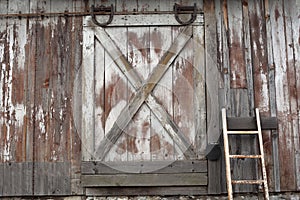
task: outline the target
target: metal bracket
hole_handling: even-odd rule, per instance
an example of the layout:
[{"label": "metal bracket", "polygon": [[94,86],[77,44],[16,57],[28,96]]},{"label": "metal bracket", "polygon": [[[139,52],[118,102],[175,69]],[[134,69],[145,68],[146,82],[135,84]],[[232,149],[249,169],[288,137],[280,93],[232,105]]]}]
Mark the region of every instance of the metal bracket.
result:
[{"label": "metal bracket", "polygon": [[[91,11],[92,21],[97,25],[102,27],[105,26],[109,25],[112,21],[113,20],[114,12],[114,8],[112,4],[111,5],[111,6],[106,7],[102,5],[101,6],[96,8],[93,4],[91,7]],[[98,22],[95,15],[96,15],[95,12],[108,12],[110,13],[109,18],[107,22],[103,23]]]},{"label": "metal bracket", "polygon": [[[197,7],[195,2],[194,6],[180,6],[180,5],[175,3],[174,6],[175,18],[178,23],[182,25],[188,25],[194,22],[196,18],[197,14]],[[183,21],[179,18],[179,14],[187,14],[185,13],[190,12],[193,11],[193,13],[191,13],[191,18],[187,21]]]}]

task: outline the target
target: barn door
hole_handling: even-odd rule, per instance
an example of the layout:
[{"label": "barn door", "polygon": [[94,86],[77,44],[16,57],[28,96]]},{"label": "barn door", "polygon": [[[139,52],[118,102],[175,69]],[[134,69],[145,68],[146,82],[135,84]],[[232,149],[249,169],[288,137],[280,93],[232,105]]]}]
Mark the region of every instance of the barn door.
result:
[{"label": "barn door", "polygon": [[[197,161],[202,162],[206,145],[206,126],[204,54],[203,49],[203,17],[199,14],[193,24],[186,26],[180,26],[172,14],[158,17],[146,15],[130,16],[117,16],[109,26],[103,28],[95,25],[89,16],[85,18],[83,32],[82,99],[82,156],[84,161],[99,161],[94,163],[84,162],[83,173],[88,173],[97,164],[99,168],[90,172],[107,173],[108,168],[112,168],[116,171],[127,173],[144,173],[154,172],[175,163],[181,166],[182,170],[191,170]],[[189,169],[183,169],[184,164],[191,166]]]}]

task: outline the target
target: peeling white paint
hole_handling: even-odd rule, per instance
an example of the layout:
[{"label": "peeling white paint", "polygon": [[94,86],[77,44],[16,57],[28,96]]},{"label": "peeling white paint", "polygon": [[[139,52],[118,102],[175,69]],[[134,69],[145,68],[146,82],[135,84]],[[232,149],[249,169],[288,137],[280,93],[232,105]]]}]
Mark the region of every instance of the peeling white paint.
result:
[{"label": "peeling white paint", "polygon": [[268,85],[268,80],[266,76],[263,72],[261,68],[261,71],[260,76],[261,74],[262,87],[260,103],[260,107],[261,111],[266,112],[270,111],[269,110],[269,102]]},{"label": "peeling white paint", "polygon": [[42,106],[40,105],[37,111],[36,118],[39,123],[37,124],[39,124],[39,128],[42,134],[45,134],[46,132],[45,117],[45,116]]},{"label": "peeling white paint", "polygon": [[18,104],[14,106],[13,109],[15,112],[15,119],[17,123],[16,124],[20,127],[24,126],[23,125],[24,116],[26,115],[26,107],[22,104]]}]

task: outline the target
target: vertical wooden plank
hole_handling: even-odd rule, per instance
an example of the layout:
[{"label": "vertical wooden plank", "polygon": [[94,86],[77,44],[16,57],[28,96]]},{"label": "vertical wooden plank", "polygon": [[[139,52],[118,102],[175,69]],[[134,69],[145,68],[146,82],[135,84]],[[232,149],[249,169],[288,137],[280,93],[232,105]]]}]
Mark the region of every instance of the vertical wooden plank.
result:
[{"label": "vertical wooden plank", "polygon": [[[295,164],[294,168],[295,172],[296,186],[295,185],[296,190],[299,190],[300,177],[296,176],[300,173],[299,166],[300,162],[299,161],[299,151],[296,150],[299,149],[299,118],[298,114],[299,112],[298,107],[299,107],[298,103],[297,86],[297,78],[299,78],[299,73],[297,76],[297,70],[300,66],[296,66],[296,61],[300,58],[295,56],[299,54],[295,54],[295,50],[299,49],[299,32],[300,28],[298,20],[299,22],[300,11],[296,9],[299,8],[299,2],[287,2],[283,1],[283,6],[285,30],[286,44],[286,50],[287,72],[286,70],[288,85],[289,99],[290,115],[289,119],[292,133],[291,134],[291,140],[293,144],[295,151],[295,158],[294,160]],[[294,30],[295,27],[298,32],[298,37],[296,37],[293,35],[296,31]],[[298,40],[298,44],[294,44],[294,40]],[[296,14],[299,18],[297,20]],[[292,21],[296,19],[295,23]]]},{"label": "vertical wooden plank", "polygon": [[[220,134],[219,123],[219,118],[220,114],[219,109],[218,89],[219,85],[219,81],[217,80],[219,76],[217,65],[217,34],[215,10],[215,5],[213,1],[204,1],[204,11],[206,14],[205,22],[206,26],[204,36],[205,34],[205,66],[206,76],[207,104],[207,143],[218,143],[219,138]],[[220,182],[221,174],[221,160],[217,161],[208,161],[208,177],[209,181],[208,189],[208,193],[213,194],[219,194],[221,191],[221,180]]]},{"label": "vertical wooden plank", "polygon": [[[12,139],[10,142],[13,147],[11,152],[12,156],[12,160],[19,162],[25,160],[25,148],[23,136],[25,137],[24,129],[23,128],[26,110],[24,94],[25,90],[25,86],[26,76],[24,72],[25,68],[24,66],[25,60],[25,49],[26,37],[23,36],[26,35],[26,19],[16,19],[12,18],[8,20],[7,37],[7,41],[9,44],[9,65],[11,72],[12,78],[9,84],[7,94],[8,95],[7,100],[7,113],[10,117],[11,123],[10,123]],[[9,2],[8,7],[8,13],[28,12],[29,8],[29,2],[23,1],[15,0]]]},{"label": "vertical wooden plank", "polygon": [[[74,72],[73,83],[73,94],[71,103],[72,107],[72,111],[70,129],[72,131],[70,135],[70,141],[71,145],[70,149],[71,179],[71,194],[76,194],[80,195],[83,194],[83,189],[80,185],[80,179],[81,157],[81,136],[80,138],[81,130],[81,122],[82,116],[81,109],[82,111],[81,94],[82,94],[81,87],[81,72],[82,66],[81,68],[82,56],[82,35],[83,31],[82,24],[82,17],[72,17],[72,37],[71,41],[76,41],[71,43],[73,47],[69,50],[72,54],[71,59],[72,59],[71,64],[74,68]],[[73,0],[73,11],[75,12],[84,10],[82,7],[82,0]]]},{"label": "vertical wooden plank", "polygon": [[82,78],[82,119],[81,130],[82,152],[82,160],[87,161],[92,159],[92,155],[94,148],[93,134],[94,132],[94,74],[94,32],[92,28],[88,27],[83,27],[83,45]]},{"label": "vertical wooden plank", "polygon": [[[72,96],[72,88],[73,82],[72,82],[74,71],[73,65],[71,65],[71,47],[72,43],[71,39],[72,21],[70,17],[52,17],[50,22],[51,34],[51,45],[52,47],[50,53],[52,62],[52,66],[49,87],[51,90],[51,100],[49,110],[49,114],[52,119],[50,125],[50,130],[52,130],[52,141],[51,140],[46,141],[49,147],[48,151],[50,151],[50,161],[64,161],[69,162],[70,136],[70,128],[71,119],[70,121],[71,108],[70,104]],[[59,2],[51,1],[51,12],[57,12],[72,11],[72,2],[68,1]]]},{"label": "vertical wooden plank", "polygon": [[251,38],[250,31],[252,27],[253,26],[250,27],[249,11],[248,7],[248,1],[244,1],[242,4],[243,12],[243,32],[244,36],[245,58],[246,71],[247,81],[248,97],[249,107],[249,114],[250,116],[254,116],[254,108],[255,110],[254,103],[254,88],[252,60],[251,49]]},{"label": "vertical wooden plank", "polygon": [[[279,122],[278,126],[279,144],[280,175],[281,179],[280,182],[281,190],[295,190],[296,186],[295,167],[295,160],[293,159],[285,160],[289,158],[294,158],[295,154],[294,144],[292,140],[293,136],[292,126],[291,121],[289,97],[290,95],[288,77],[287,73],[289,69],[287,65],[286,33],[285,29],[284,10],[282,1],[269,1],[270,11],[270,17],[272,28],[272,39],[275,69],[276,104],[277,108],[277,117]],[[286,163],[290,163],[287,166]]]},{"label": "vertical wooden plank", "polygon": [[[34,160],[39,162],[43,162],[49,158],[45,156],[49,154],[47,150],[49,150],[47,141],[49,133],[52,133],[49,128],[50,128],[49,114],[48,109],[50,103],[51,95],[49,88],[50,68],[43,66],[48,66],[52,64],[52,61],[50,56],[49,49],[51,49],[50,43],[51,39],[51,29],[49,26],[50,19],[46,18],[46,19],[39,18],[36,25],[37,41],[37,46],[36,44],[37,52],[36,56],[35,93],[35,106],[36,112],[35,129],[34,142],[35,140],[34,153]],[[50,12],[50,2],[37,1],[37,10],[44,12]]]},{"label": "vertical wooden plank", "polygon": [[243,47],[243,32],[241,31],[243,28],[243,23],[242,25],[243,20],[242,13],[242,5],[240,0],[229,0],[228,2],[227,0],[228,16],[228,22],[230,53],[230,63],[231,69],[230,73],[231,77],[231,87],[234,88],[247,88],[246,74],[245,61]]},{"label": "vertical wooden plank", "polygon": [[[252,61],[254,74],[253,79],[254,83],[254,97],[255,107],[259,108],[261,116],[270,116],[269,79],[269,73],[268,58],[267,49],[264,47],[267,46],[267,40],[265,22],[265,18],[264,14],[263,5],[261,1],[252,1],[248,3],[249,7],[249,12],[251,31],[250,30],[251,40],[251,45]],[[271,190],[274,188],[272,183],[273,179],[272,148],[272,144],[271,131],[263,131],[264,150],[265,156],[265,164],[267,169],[268,179],[269,185]]]},{"label": "vertical wooden plank", "polygon": [[204,37],[204,26],[194,26],[193,31],[194,36],[193,39],[193,69],[194,67],[193,75],[194,83],[193,87],[194,93],[194,97],[193,101],[194,105],[195,132],[194,144],[196,152],[198,159],[204,159],[205,155],[205,151],[207,143],[206,116],[206,100],[205,85],[206,81],[205,72],[205,60]]},{"label": "vertical wooden plank", "polygon": [[[151,113],[151,133],[150,144],[151,160],[174,160],[174,151],[175,149],[173,140],[170,137],[167,132],[166,132],[152,112]],[[151,61],[150,66],[150,71],[152,71],[156,66],[164,53],[167,51],[172,42],[172,38],[170,36],[172,33],[171,27],[150,27],[150,57]],[[173,107],[172,98],[173,94],[172,81],[172,68],[169,68],[165,74],[157,85],[154,89],[153,94],[158,100],[169,115],[173,117]]]},{"label": "vertical wooden plank", "polygon": [[[6,58],[7,47],[6,43],[7,31],[6,33],[7,25],[7,21],[5,18],[1,18],[0,23],[0,74],[0,113],[0,142],[0,149],[2,150],[0,153],[0,162],[4,162],[4,156],[5,150],[4,152],[5,146],[6,135],[5,122],[5,113],[4,111],[5,107],[4,103],[5,95],[4,88],[5,78]],[[8,1],[0,1],[0,5],[2,9],[0,11],[1,14],[7,14]]]},{"label": "vertical wooden plank", "polygon": [[[294,141],[295,149],[300,149],[299,131],[300,125],[300,66],[300,47],[299,42],[300,34],[299,29],[300,31],[300,24],[299,20],[300,12],[300,5],[299,1],[294,0],[288,4],[289,9],[288,13],[290,13],[291,19],[292,40],[293,44],[292,47],[289,45],[293,50],[294,60],[294,64],[296,80],[297,105],[298,115],[298,131],[294,129]],[[294,153],[296,153],[295,157],[297,185],[297,189],[299,192],[300,188],[300,151],[298,150]],[[296,121],[293,122],[297,123]]]},{"label": "vertical wooden plank", "polygon": [[[270,113],[272,117],[276,117],[276,107],[275,76],[274,61],[273,56],[272,35],[272,30],[270,16],[270,11],[269,2],[270,1],[266,0],[264,5],[265,7],[266,25],[267,48],[268,54],[269,77],[269,89],[270,95],[269,93],[270,103]],[[278,152],[278,131],[276,130],[272,130],[272,144],[273,166],[273,175],[274,191],[279,192],[280,190],[280,164]]]}]

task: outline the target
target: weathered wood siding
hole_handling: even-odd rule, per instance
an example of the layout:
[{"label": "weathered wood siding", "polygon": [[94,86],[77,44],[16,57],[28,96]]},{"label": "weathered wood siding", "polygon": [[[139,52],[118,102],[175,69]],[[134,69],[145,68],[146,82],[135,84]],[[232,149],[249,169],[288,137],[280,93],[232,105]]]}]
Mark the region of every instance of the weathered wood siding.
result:
[{"label": "weathered wood siding", "polygon": [[[82,84],[83,16],[74,16],[6,17],[5,14],[24,13],[84,12],[89,10],[90,6],[113,3],[122,11],[171,10],[175,2],[190,5],[190,1],[148,1],[140,0],[128,1],[122,0],[107,2],[95,0],[74,0],[70,1],[42,0],[0,0],[0,196],[37,195],[61,195],[82,194],[82,188],[80,184],[81,148],[90,148],[81,144],[81,127],[82,93]],[[198,2],[204,12],[206,25],[204,29],[205,61],[194,60],[190,62],[205,62],[205,70],[216,76],[206,77],[206,108],[199,113],[207,113],[203,119],[207,119],[207,143],[217,142],[220,133],[219,122],[220,107],[225,106],[230,116],[253,116],[255,107],[259,108],[263,117],[278,117],[278,129],[274,131],[264,131],[264,143],[269,184],[271,191],[300,191],[300,185],[300,118],[300,0],[205,0]],[[201,192],[218,193],[226,191],[224,179],[224,164],[221,160],[208,162],[208,190],[200,188]],[[150,43],[156,36],[154,28],[146,32],[141,28],[135,32],[152,51],[139,53],[139,44],[126,46],[129,41],[121,40],[125,52],[134,52],[141,61],[137,66],[147,64],[147,60],[141,57],[155,52],[155,43]],[[233,162],[234,174],[237,178],[256,177],[257,163],[246,160],[237,160]],[[252,137],[234,137],[230,140],[233,153],[253,153],[255,141]],[[145,155],[149,161],[166,154],[158,150],[156,155]],[[121,96],[112,96],[112,99],[128,101],[130,92]],[[103,95],[100,91],[94,97],[100,100],[93,102],[100,108]],[[176,113],[177,105],[164,105],[168,112]],[[257,188],[238,186],[235,191],[251,191]],[[154,121],[145,134],[147,138],[151,137],[151,130],[156,127]],[[101,137],[100,124],[94,124],[98,132],[94,139]],[[146,147],[149,152],[157,147],[154,142]],[[157,88],[154,93],[162,95],[167,92]],[[136,160],[132,154],[126,154],[126,160]],[[146,123],[153,118],[140,119],[136,115],[136,119]],[[114,77],[105,73],[106,78],[114,82]],[[149,72],[142,72],[140,76],[147,76]],[[144,112],[150,112],[148,107],[143,107]],[[98,64],[104,61],[96,57]],[[100,87],[101,82],[96,82],[96,87]],[[99,54],[105,54],[99,47]],[[176,157],[171,151],[169,156]],[[204,127],[195,127],[204,131]],[[198,187],[191,187],[194,192]],[[169,75],[177,73],[169,71]],[[134,35],[128,39],[134,40]],[[130,141],[129,135],[125,140]],[[94,73],[101,74],[101,70]],[[102,118],[98,115],[100,123]]]}]

